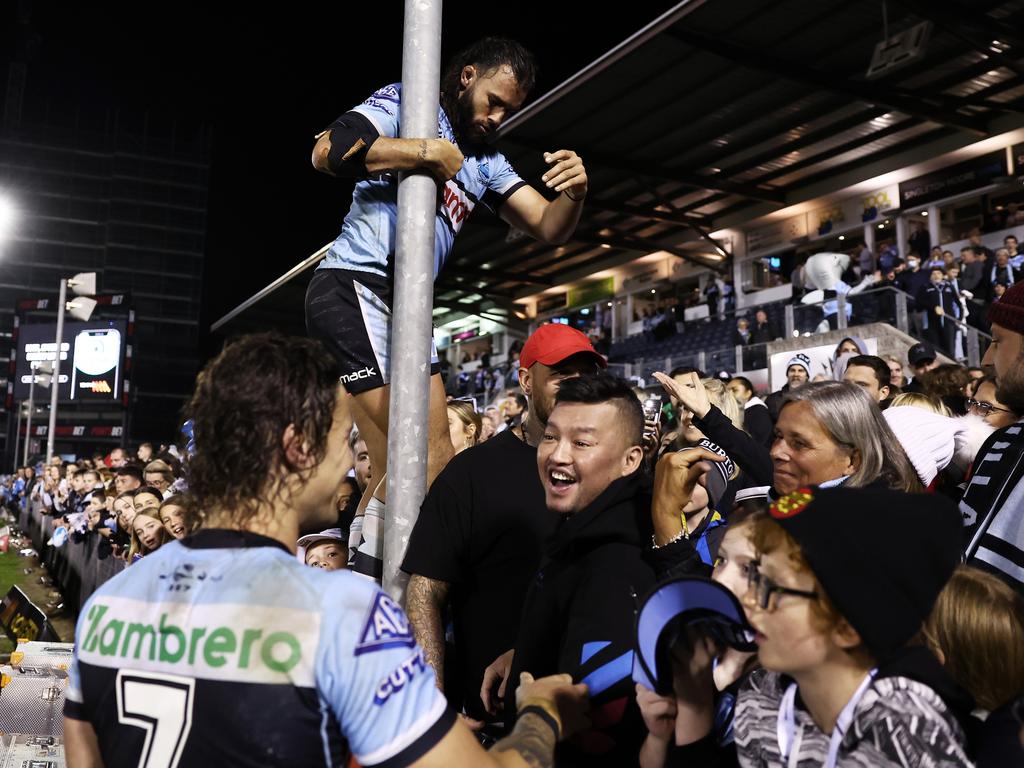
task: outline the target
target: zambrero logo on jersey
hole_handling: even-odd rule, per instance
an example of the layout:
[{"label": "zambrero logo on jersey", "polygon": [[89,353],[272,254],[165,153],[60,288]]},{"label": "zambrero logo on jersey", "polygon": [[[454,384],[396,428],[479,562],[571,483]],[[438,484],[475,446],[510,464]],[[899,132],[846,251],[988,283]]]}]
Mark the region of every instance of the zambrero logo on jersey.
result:
[{"label": "zambrero logo on jersey", "polygon": [[355,656],[394,647],[411,647],[415,645],[415,640],[411,632],[409,622],[401,608],[386,594],[378,593],[370,609],[358,642],[354,650]]},{"label": "zambrero logo on jersey", "polygon": [[296,684],[311,684],[319,624],[315,614],[291,609],[220,604],[200,605],[156,605],[120,598],[94,601],[84,618],[85,635],[80,645],[81,661],[111,667],[122,667],[127,664],[133,668],[180,673],[184,667],[197,677],[272,682],[292,681]]}]

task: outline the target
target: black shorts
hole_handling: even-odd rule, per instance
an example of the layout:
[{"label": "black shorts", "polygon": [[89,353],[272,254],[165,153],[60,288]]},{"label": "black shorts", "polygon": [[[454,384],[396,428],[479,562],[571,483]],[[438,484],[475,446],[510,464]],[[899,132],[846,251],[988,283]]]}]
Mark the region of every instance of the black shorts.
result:
[{"label": "black shorts", "polygon": [[[392,287],[388,279],[371,273],[338,269],[317,270],[308,286],[305,301],[305,315],[307,331],[311,337],[325,343],[341,369],[341,381],[349,393],[358,393],[382,387],[390,382],[390,356],[392,317],[390,306],[392,299]],[[431,342],[431,374],[437,374],[440,370],[436,348]]]}]

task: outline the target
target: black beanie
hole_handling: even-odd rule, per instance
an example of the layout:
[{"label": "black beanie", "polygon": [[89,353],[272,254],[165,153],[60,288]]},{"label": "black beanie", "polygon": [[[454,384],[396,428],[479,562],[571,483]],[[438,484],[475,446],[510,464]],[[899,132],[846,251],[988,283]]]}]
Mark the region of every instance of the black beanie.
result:
[{"label": "black beanie", "polygon": [[953,502],[939,495],[911,494],[884,489],[842,488],[804,488],[787,495],[771,505],[770,516],[798,543],[803,555],[831,602],[859,635],[878,663],[886,661],[920,631],[936,600],[960,560],[962,517]]}]

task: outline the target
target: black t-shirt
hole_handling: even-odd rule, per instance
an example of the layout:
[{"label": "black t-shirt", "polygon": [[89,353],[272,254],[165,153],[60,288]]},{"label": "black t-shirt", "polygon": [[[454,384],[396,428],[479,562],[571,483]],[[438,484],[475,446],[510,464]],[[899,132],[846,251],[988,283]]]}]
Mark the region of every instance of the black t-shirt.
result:
[{"label": "black t-shirt", "polygon": [[527,587],[539,565],[544,538],[554,529],[558,515],[548,512],[538,471],[536,449],[518,439],[512,431],[503,431],[483,444],[456,455],[436,478],[424,501],[403,562],[403,571],[450,583],[450,599],[455,641],[455,659],[446,659],[446,695],[457,711],[464,705],[468,714],[476,719],[488,719],[479,697],[484,669],[500,655],[514,646]]}]

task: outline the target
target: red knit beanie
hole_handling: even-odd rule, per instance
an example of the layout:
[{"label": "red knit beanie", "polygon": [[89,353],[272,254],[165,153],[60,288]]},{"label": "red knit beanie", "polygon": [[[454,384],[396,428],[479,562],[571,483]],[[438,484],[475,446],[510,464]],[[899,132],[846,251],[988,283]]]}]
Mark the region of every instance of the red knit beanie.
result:
[{"label": "red knit beanie", "polygon": [[999,300],[992,302],[988,312],[988,320],[990,324],[997,324],[1013,332],[1024,335],[1024,282],[1018,282],[1009,288]]}]

